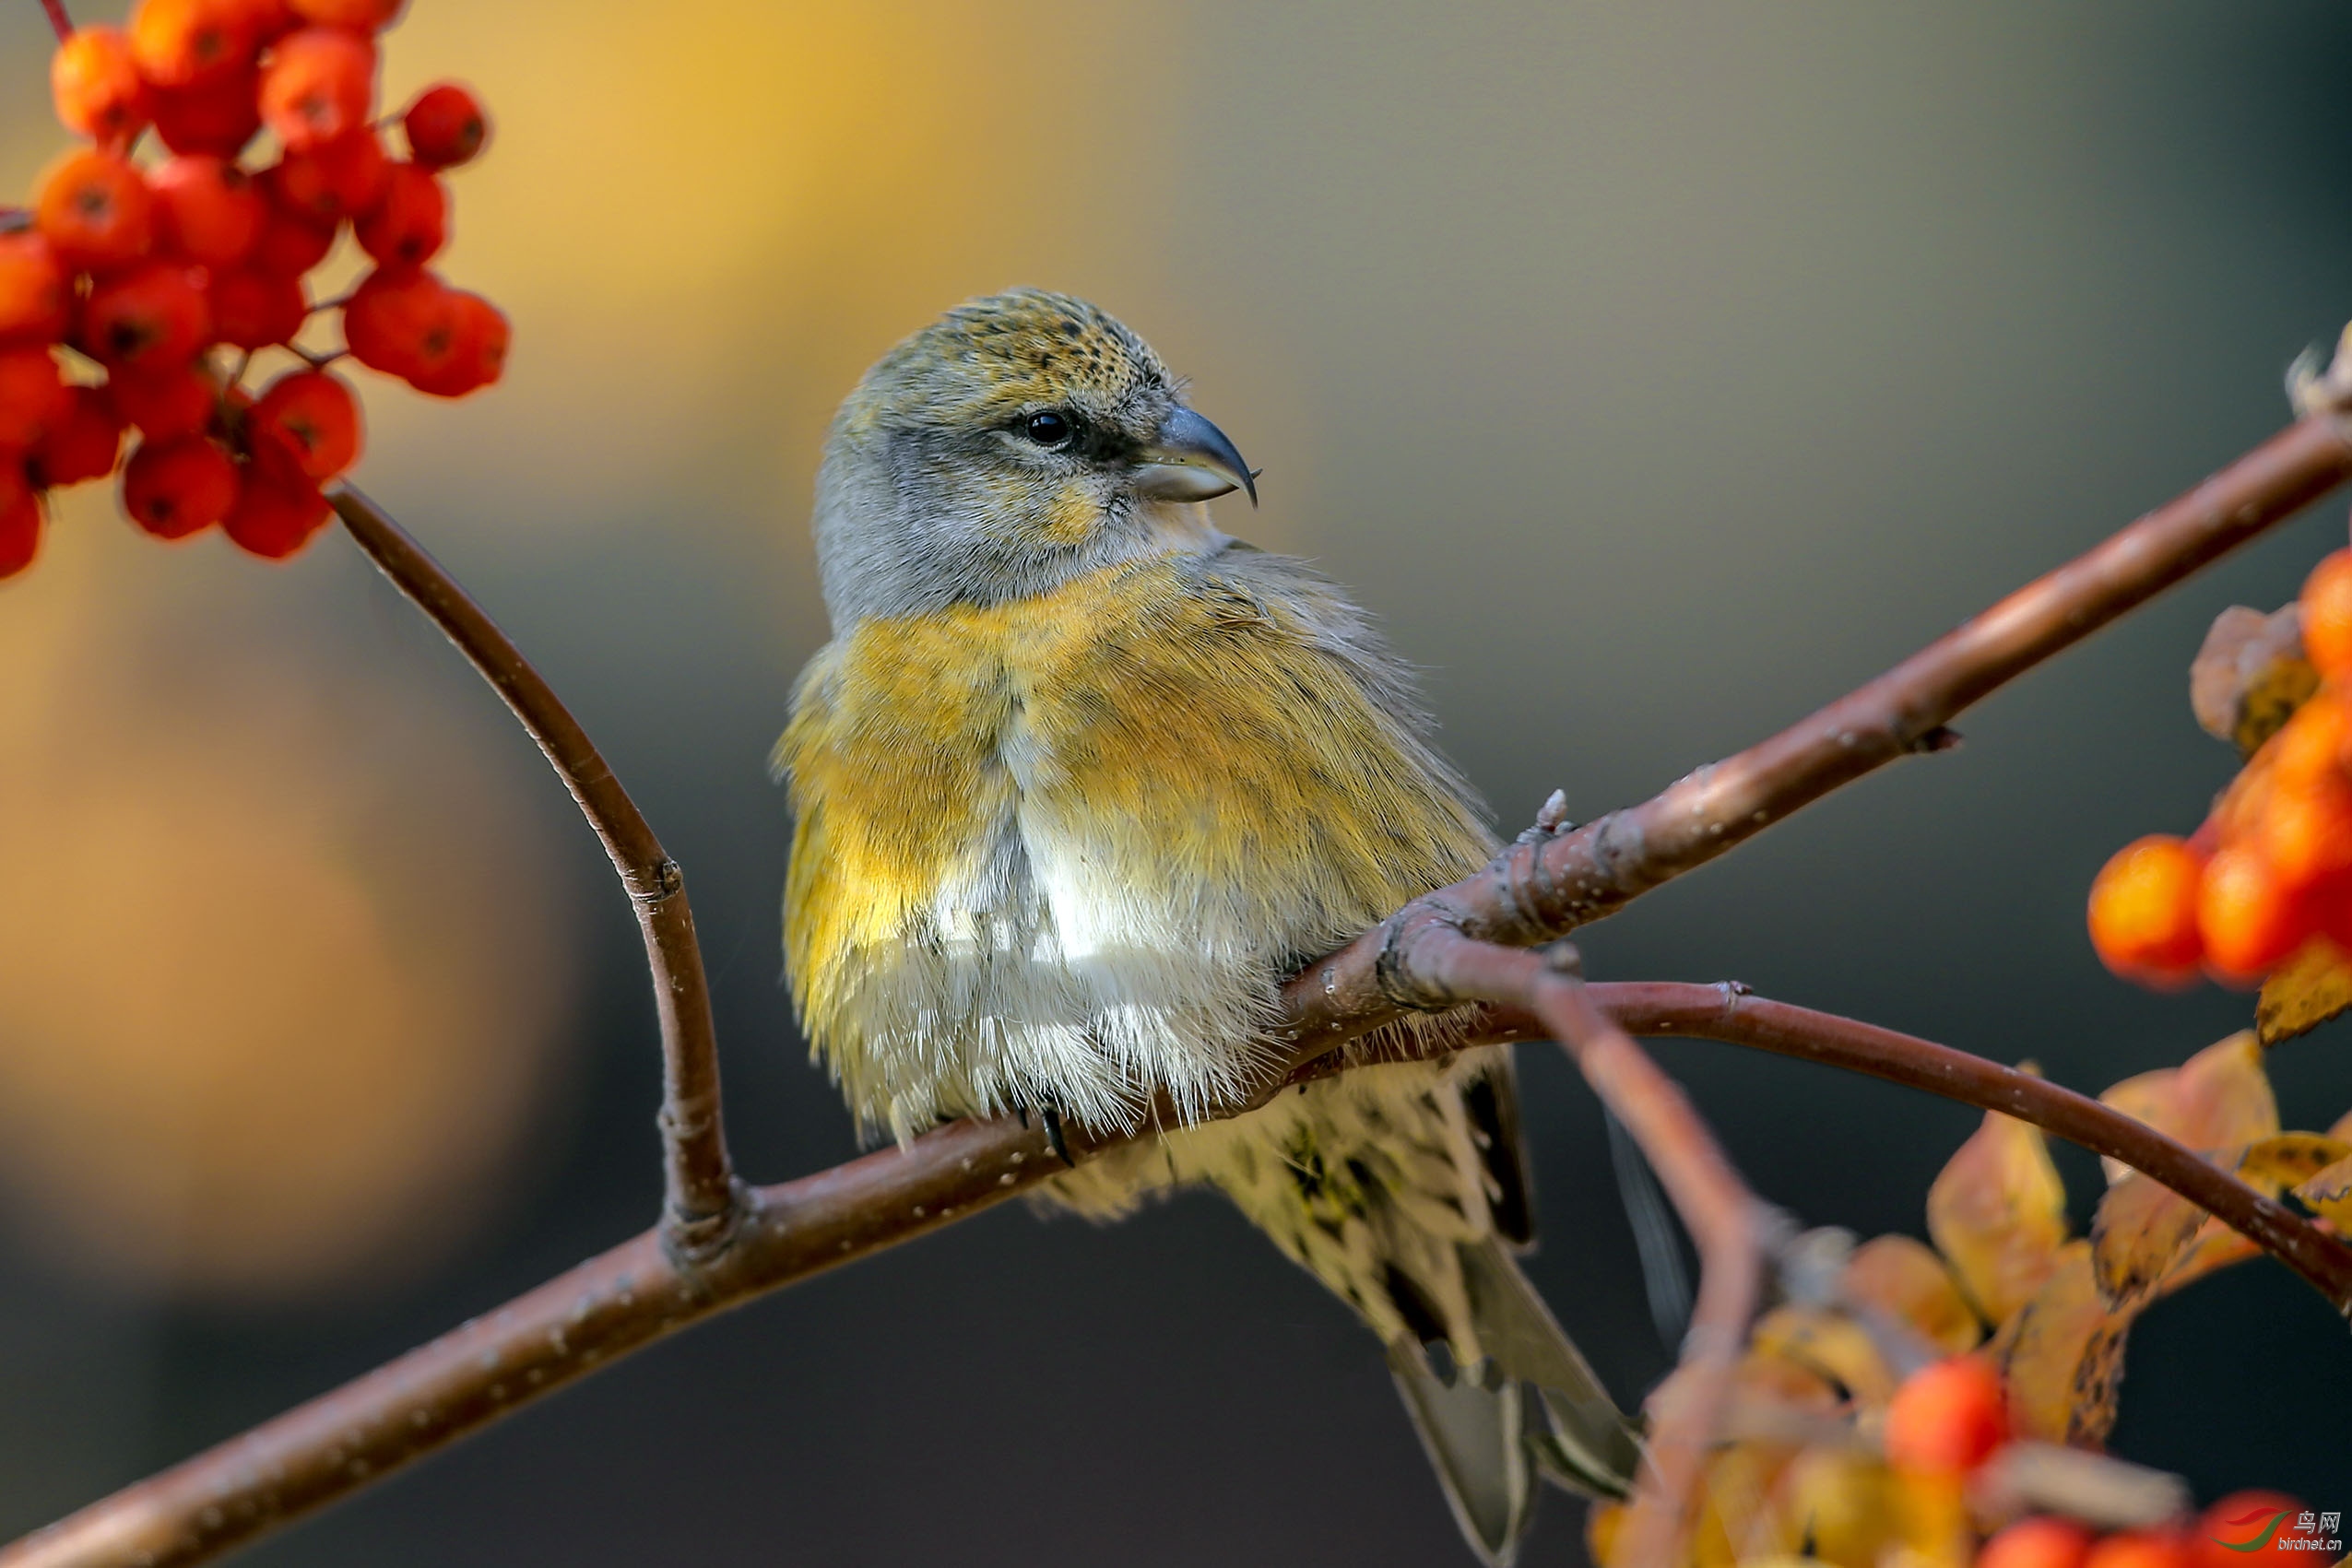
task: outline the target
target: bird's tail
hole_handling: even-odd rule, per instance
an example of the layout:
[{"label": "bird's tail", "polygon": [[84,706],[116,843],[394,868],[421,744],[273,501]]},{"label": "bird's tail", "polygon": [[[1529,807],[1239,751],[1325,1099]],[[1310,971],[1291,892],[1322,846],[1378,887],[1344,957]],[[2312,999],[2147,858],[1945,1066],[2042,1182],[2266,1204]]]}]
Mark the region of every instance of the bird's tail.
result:
[{"label": "bird's tail", "polygon": [[1465,1053],[1448,1067],[1418,1063],[1365,1067],[1282,1097],[1249,1116],[1176,1132],[1129,1168],[1081,1168],[1061,1200],[1100,1212],[1147,1185],[1206,1178],[1219,1186],[1284,1251],[1348,1303],[1384,1341],[1398,1386],[1468,1540],[1488,1564],[1507,1564],[1530,1522],[1539,1479],[1591,1495],[1624,1496],[1640,1458],[1637,1434],[1513,1260],[1509,1245],[1529,1240],[1531,1228],[1508,1056],[1498,1050]]}]

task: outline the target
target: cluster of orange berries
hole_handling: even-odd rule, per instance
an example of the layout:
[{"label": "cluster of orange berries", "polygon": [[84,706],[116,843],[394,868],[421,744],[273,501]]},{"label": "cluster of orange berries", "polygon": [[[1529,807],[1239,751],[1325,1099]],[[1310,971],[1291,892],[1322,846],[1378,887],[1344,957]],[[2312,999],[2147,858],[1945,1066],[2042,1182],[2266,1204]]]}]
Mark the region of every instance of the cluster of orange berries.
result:
[{"label": "cluster of orange berries", "polygon": [[[2247,1491],[2226,1497],[2195,1517],[2099,1536],[2076,1520],[2046,1515],[2023,1517],[1997,1531],[1976,1554],[1975,1568],[2246,1568],[2249,1554],[2266,1563],[2292,1555],[2301,1561],[2296,1522],[2312,1523],[2298,1503],[2276,1492]],[[1889,1464],[1897,1472],[1916,1477],[1963,1480],[1992,1462],[2011,1438],[2000,1374],[1980,1356],[1962,1355],[1933,1363],[1907,1377],[1887,1408],[1884,1438]]]},{"label": "cluster of orange berries", "polygon": [[2322,685],[2253,756],[2193,836],[2148,835],[2111,857],[2092,886],[2088,914],[2091,940],[2106,964],[2118,973],[2164,987],[2188,984],[2202,971],[2233,984],[2257,981],[2317,936],[2352,954],[2352,550],[2339,550],[2323,560],[2308,579],[2300,599],[2303,647]]},{"label": "cluster of orange berries", "polygon": [[[374,267],[339,304],[345,350],[360,363],[436,395],[457,397],[499,379],[510,335],[504,315],[480,297],[449,288],[427,267],[448,236],[448,200],[440,174],[481,151],[487,120],[471,93],[451,83],[430,88],[400,116],[408,157],[387,154],[375,116],[378,32],[395,19],[403,0],[138,0],[124,29],[89,25],[65,33],[51,65],[58,118],[92,145],[62,158],[43,177],[31,209],[0,209],[0,578],[23,570],[38,551],[45,490],[121,473],[124,510],[150,535],[180,539],[217,525],[253,554],[281,559],[298,549],[330,515],[321,487],[359,457],[360,410],[349,386],[297,340],[316,313],[303,284],[349,227]],[[253,354],[276,348],[302,361],[254,395],[242,383]],[[249,171],[246,152],[266,129],[276,161]],[[160,151],[141,162],[134,153],[149,129]],[[123,461],[126,429],[139,442]]]}]

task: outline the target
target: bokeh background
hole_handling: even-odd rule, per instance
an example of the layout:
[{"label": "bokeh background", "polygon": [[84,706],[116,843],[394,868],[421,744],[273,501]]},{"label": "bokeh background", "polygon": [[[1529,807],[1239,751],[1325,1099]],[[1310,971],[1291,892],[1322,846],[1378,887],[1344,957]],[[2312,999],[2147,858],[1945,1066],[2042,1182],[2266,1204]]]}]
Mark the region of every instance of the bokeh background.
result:
[{"label": "bokeh background", "polygon": [[[1151,336],[1266,476],[1263,509],[1227,526],[1327,562],[1425,668],[1448,745],[1515,824],[1556,784],[1589,816],[1779,726],[2200,476],[2282,421],[2281,368],[2352,315],[2352,13],[2321,0],[1953,4],[1031,4],[419,0],[387,48],[390,99],[447,74],[479,85],[500,121],[491,157],[459,176],[451,275],[511,310],[517,345],[504,386],[456,407],[372,385],[363,484],[454,565],[572,700],[691,875],[717,995],[737,1147],[750,1173],[776,1180],[850,1153],[846,1120],[793,1032],[776,958],[786,820],[764,767],[794,671],[824,636],[804,516],[825,419],[865,362],[949,302],[1020,281],[1086,292]],[[631,919],[564,796],[476,681],[335,536],[284,570],[136,538],[101,496],[75,497],[41,566],[0,595],[0,1535],[14,1535],[343,1379],[645,1224],[656,1201],[653,1023]],[[1190,1197],[1108,1231],[1010,1209],[756,1304],[614,1369],[251,1553],[254,1564],[1465,1562],[1368,1337],[1211,1198]],[[2232,759],[2191,725],[2184,666],[2215,610],[2282,602],[2345,525],[2330,504],[1983,706],[1958,752],[1890,770],[1588,935],[1598,974],[1741,980],[2098,1086],[2183,1056],[2246,1019],[2240,995],[2145,996],[2102,973],[2080,930],[2087,878],[2125,838],[2192,824]],[[2352,1342],[2316,1295],[2263,1262],[2157,1307],[2133,1335],[2116,1448],[2219,1491],[2261,1482],[2352,1507]],[[1926,1098],[1726,1047],[1665,1048],[1758,1186],[1811,1221],[1918,1232],[1925,1185],[1973,1117]],[[1533,1272],[1625,1400],[1662,1373],[1592,1100],[1548,1054],[1531,1053],[1527,1099],[1548,1241]],[[38,6],[0,7],[0,191],[23,190],[54,151]],[[2352,1031],[2288,1046],[2274,1062],[2289,1126],[2324,1126],[2352,1102]],[[1578,1506],[1554,1501],[1527,1560],[1580,1562]],[[2098,1182],[2092,1161],[2061,1153],[2082,1217]]]}]

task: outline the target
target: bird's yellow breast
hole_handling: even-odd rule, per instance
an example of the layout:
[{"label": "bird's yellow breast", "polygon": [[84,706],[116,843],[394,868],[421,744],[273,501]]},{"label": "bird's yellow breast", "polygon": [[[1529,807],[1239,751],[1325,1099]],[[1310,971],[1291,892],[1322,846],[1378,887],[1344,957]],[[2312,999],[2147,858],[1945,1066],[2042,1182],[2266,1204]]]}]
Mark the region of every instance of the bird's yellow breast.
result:
[{"label": "bird's yellow breast", "polygon": [[1111,568],[1036,597],[864,622],[821,652],[803,677],[780,752],[798,813],[785,927],[795,995],[814,1043],[833,1055],[854,1093],[876,1057],[900,1049],[933,1057],[981,1050],[1006,1030],[1063,1027],[1099,1038],[1106,1011],[1160,1008],[1191,1028],[1246,1032],[1268,976],[1483,860],[1487,843],[1471,809],[1401,716],[1382,711],[1360,669],[1317,633],[1318,605],[1178,555]]}]

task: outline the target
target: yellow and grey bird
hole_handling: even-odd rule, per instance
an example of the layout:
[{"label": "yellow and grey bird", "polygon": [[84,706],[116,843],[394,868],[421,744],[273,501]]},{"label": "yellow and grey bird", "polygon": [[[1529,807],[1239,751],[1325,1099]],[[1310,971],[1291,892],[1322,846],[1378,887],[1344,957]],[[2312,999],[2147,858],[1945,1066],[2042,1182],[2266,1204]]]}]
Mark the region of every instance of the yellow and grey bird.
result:
[{"label": "yellow and grey bird", "polygon": [[1278,981],[1413,897],[1483,865],[1495,846],[1470,786],[1432,746],[1408,673],[1342,591],[1298,560],[1259,551],[1220,532],[1205,502],[1256,485],[1244,459],[1139,336],[1082,300],[1025,289],[964,303],[898,346],[869,371],[835,418],[819,479],[813,527],[833,636],[801,675],[776,760],[797,818],[786,900],[786,956],[802,1026],[868,1131],[906,1140],[944,1118],[1027,1111],[1130,1130],[1172,1105],[1176,1124],[1057,1179],[1051,1197],[1088,1214],[1116,1216],[1149,1191],[1210,1182],[1376,1331],[1466,1537],[1489,1562],[1507,1562],[1530,1519],[1538,1475],[1594,1493],[1623,1494],[1639,1456],[1632,1430],[1510,1257],[1532,1238],[1509,1057],[1497,1048],[1461,1052],[1446,1063],[1372,1066],[1305,1087],[1238,1119],[1200,1121],[1268,1064]]}]

